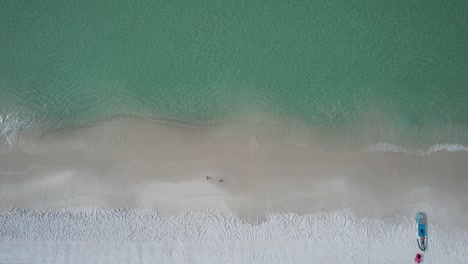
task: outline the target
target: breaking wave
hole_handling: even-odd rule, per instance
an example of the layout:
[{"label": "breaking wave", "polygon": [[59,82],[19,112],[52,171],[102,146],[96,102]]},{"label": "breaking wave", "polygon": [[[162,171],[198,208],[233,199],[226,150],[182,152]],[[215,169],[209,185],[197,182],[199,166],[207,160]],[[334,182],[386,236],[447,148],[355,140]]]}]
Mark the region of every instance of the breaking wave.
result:
[{"label": "breaking wave", "polygon": [[468,147],[463,145],[457,144],[447,144],[449,143],[441,144],[434,144],[430,146],[426,149],[414,149],[416,150],[406,148],[398,145],[385,142],[380,143],[368,146],[365,150],[369,151],[388,152],[405,153],[414,155],[425,156],[442,151],[455,152],[468,151]]},{"label": "breaking wave", "polygon": [[37,128],[43,125],[47,126],[40,117],[40,113],[35,112],[25,107],[16,106],[10,107],[4,106],[0,106],[0,154],[8,152],[15,149],[18,142],[18,134],[20,130],[25,129]]}]

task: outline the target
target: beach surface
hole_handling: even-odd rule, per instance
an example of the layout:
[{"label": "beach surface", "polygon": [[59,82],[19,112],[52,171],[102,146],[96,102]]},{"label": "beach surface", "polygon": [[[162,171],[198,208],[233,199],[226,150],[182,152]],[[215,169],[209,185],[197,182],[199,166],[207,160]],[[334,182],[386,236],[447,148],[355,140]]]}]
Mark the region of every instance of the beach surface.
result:
[{"label": "beach surface", "polygon": [[[196,211],[172,216],[163,216],[154,211],[130,211],[124,210],[102,211],[73,211],[43,212],[19,210],[0,214],[0,221],[4,227],[0,245],[0,262],[5,263],[180,263],[412,263],[415,255],[418,251],[416,243],[414,218],[397,217],[385,220],[373,219],[357,219],[347,212],[321,213],[300,216],[292,213],[270,214],[261,222],[253,224],[242,221],[236,217],[217,213]],[[464,263],[468,260],[466,238],[468,234],[466,230],[460,232],[440,225],[430,224],[428,228],[428,248],[423,258],[424,263]]]},{"label": "beach surface", "polygon": [[466,177],[468,154],[461,146],[439,144],[422,149],[406,149],[387,143],[376,143],[364,148],[339,149],[325,145],[307,133],[297,133],[293,135],[286,129],[244,122],[221,126],[203,127],[123,119],[111,121],[95,126],[38,133],[24,130],[19,133],[16,148],[0,155],[0,262],[43,263],[150,263],[155,261],[166,263],[409,263],[419,251],[416,241],[415,214],[421,210],[428,215],[428,249],[424,256],[425,263],[463,263],[467,261],[468,215],[463,205],[468,204],[468,181]]}]

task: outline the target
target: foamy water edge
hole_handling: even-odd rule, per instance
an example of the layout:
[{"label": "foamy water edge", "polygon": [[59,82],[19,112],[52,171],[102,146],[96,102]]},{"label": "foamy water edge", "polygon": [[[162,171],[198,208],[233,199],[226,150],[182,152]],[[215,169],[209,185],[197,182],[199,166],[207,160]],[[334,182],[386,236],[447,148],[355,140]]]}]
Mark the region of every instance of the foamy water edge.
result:
[{"label": "foamy water edge", "polygon": [[452,152],[468,152],[468,147],[463,145],[457,144],[451,144],[447,143],[439,144],[434,144],[430,146],[426,149],[415,149],[415,150],[407,148],[403,146],[398,145],[385,142],[379,143],[368,146],[365,150],[367,151],[386,152],[404,153],[413,155],[426,156],[439,152],[443,151]]}]

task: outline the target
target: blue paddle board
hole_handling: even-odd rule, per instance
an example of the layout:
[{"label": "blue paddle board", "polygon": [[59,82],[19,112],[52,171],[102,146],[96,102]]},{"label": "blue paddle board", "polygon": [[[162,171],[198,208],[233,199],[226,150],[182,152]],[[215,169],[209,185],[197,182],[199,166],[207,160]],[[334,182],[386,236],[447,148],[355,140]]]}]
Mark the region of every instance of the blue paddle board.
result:
[{"label": "blue paddle board", "polygon": [[427,242],[426,223],[427,223],[426,219],[426,215],[423,213],[419,212],[416,217],[418,239],[417,240],[419,248],[424,252],[426,250],[427,246]]}]

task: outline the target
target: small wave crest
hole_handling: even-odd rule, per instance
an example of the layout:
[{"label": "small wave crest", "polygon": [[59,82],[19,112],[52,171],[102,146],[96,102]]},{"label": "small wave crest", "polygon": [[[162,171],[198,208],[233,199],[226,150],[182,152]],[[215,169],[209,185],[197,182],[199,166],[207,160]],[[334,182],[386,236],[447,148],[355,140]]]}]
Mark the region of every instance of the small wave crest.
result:
[{"label": "small wave crest", "polygon": [[468,147],[463,145],[457,144],[450,144],[446,143],[442,144],[434,144],[430,146],[426,149],[418,149],[414,150],[410,149],[394,144],[384,142],[380,143],[371,145],[366,148],[367,151],[388,152],[405,153],[413,155],[425,156],[433,154],[442,151],[455,152],[468,151]]},{"label": "small wave crest", "polygon": [[18,137],[18,132],[20,129],[27,128],[32,126],[34,122],[34,116],[30,113],[25,113],[25,111],[20,111],[16,110],[14,111],[0,111],[0,154],[9,151],[15,147],[17,143]]}]

